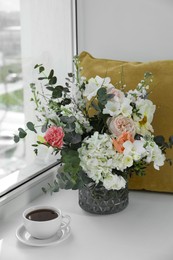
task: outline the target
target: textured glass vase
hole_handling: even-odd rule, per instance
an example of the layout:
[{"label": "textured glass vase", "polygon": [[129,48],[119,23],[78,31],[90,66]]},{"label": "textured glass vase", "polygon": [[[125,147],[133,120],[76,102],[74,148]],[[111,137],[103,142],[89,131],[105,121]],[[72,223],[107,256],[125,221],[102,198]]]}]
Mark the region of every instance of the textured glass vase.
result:
[{"label": "textured glass vase", "polygon": [[102,186],[97,187],[97,186],[93,188],[93,187],[84,186],[83,188],[79,190],[79,204],[81,208],[88,212],[96,214],[100,214],[100,215],[117,213],[121,211],[127,207],[128,203],[128,189],[127,185],[126,188],[119,190],[107,190]]}]

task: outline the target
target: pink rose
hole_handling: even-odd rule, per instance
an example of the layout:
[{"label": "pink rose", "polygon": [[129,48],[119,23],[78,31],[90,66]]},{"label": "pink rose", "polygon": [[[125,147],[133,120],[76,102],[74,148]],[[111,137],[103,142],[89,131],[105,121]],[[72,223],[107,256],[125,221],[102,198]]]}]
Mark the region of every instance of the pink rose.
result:
[{"label": "pink rose", "polygon": [[107,122],[108,128],[110,132],[111,133],[115,136],[117,137],[121,136],[124,132],[127,132],[131,134],[133,138],[135,135],[135,126],[133,120],[130,118],[125,117],[121,115],[118,115],[120,116],[108,118]]},{"label": "pink rose", "polygon": [[114,94],[114,95],[113,99],[118,102],[123,102],[123,100],[125,97],[124,93],[121,91],[113,87],[111,88],[109,88],[107,92],[109,94]]},{"label": "pink rose", "polygon": [[53,147],[58,148],[62,148],[63,144],[63,140],[64,134],[62,127],[52,126],[47,130],[47,131],[44,137],[44,138],[48,144],[49,144]]}]

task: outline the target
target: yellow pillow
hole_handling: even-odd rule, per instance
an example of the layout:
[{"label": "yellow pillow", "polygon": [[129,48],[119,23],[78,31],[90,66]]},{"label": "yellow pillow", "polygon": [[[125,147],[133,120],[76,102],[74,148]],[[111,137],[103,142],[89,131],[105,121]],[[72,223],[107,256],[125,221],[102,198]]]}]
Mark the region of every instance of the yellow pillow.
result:
[{"label": "yellow pillow", "polygon": [[[124,79],[127,86],[126,90],[130,89],[134,89],[136,86],[143,78],[145,72],[152,72],[153,76],[153,82],[150,86],[151,93],[149,97],[157,107],[156,110],[154,119],[152,124],[155,131],[154,134],[157,135],[163,135],[167,141],[170,135],[173,135],[173,60],[165,60],[145,62],[133,62],[121,61],[105,59],[101,59],[95,58],[86,52],[82,52],[79,56],[80,64],[83,69],[81,73],[84,76],[88,79],[97,75],[104,77],[110,77],[112,84],[115,84],[121,80],[122,70],[123,70]],[[137,176],[133,176],[129,181],[129,188],[137,190],[145,190],[163,192],[173,192],[173,165],[172,167],[166,162],[164,166],[160,168],[160,171],[154,170],[152,165],[147,168],[146,176],[142,177]],[[167,151],[167,157],[173,159],[173,149]]]}]

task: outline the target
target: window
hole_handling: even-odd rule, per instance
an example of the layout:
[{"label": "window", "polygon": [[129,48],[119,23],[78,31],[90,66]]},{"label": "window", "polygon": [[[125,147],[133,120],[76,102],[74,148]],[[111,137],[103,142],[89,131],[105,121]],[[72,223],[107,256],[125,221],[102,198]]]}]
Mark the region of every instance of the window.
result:
[{"label": "window", "polygon": [[17,125],[24,125],[23,100],[23,83],[22,79],[21,58],[21,36],[20,13],[20,9],[19,0],[1,0],[0,3],[0,72],[0,180],[8,175],[13,173],[17,170],[24,167],[25,163],[23,159],[24,155],[24,143],[20,143],[19,145],[16,145],[13,140],[13,135]]},{"label": "window", "polygon": [[[73,36],[73,14],[75,1],[71,0],[63,1],[65,0],[42,0],[41,5],[39,0],[27,0],[23,1],[17,0],[0,0],[0,8],[3,12],[8,14],[12,18],[12,12],[15,11],[18,18],[15,23],[8,25],[15,31],[6,32],[9,38],[4,39],[4,50],[8,45],[12,44],[12,39],[14,39],[13,48],[10,47],[10,52],[12,49],[13,59],[16,66],[9,69],[1,88],[0,83],[0,91],[3,90],[2,97],[0,103],[0,116],[2,123],[0,125],[0,132],[5,129],[3,133],[8,141],[12,143],[11,134],[13,135],[16,130],[24,125],[24,121],[34,121],[34,109],[30,101],[31,93],[29,86],[37,77],[34,73],[34,65],[42,62],[47,70],[54,68],[59,80],[59,83],[63,83],[67,73],[72,71],[72,58],[74,55],[74,47],[75,39]],[[4,174],[3,178],[0,182],[0,197],[29,180],[43,173],[56,164],[55,159],[49,160],[51,156],[48,151],[42,150],[37,158],[32,149],[31,144],[35,142],[31,136],[26,139],[25,143],[19,143],[20,148],[13,143],[13,149],[7,153],[7,151],[2,149],[2,142],[0,148],[0,159],[4,163],[8,159],[10,163],[6,165],[12,167],[12,174]],[[17,92],[15,99],[18,105],[12,106],[5,102],[4,95],[10,96]],[[16,91],[9,91],[9,86],[18,86]],[[16,156],[16,169],[12,165],[14,155]],[[4,55],[2,58],[3,67],[7,62],[7,56],[3,62]],[[14,121],[13,127],[9,129],[9,125]],[[17,121],[16,112],[19,116]],[[5,22],[0,22],[0,26]],[[3,30],[7,29],[4,25]],[[0,40],[0,49],[2,47]],[[23,105],[22,102],[22,95],[23,97]],[[13,117],[10,117],[10,112]],[[6,123],[8,118],[8,124]],[[9,134],[7,137],[7,131]],[[2,67],[1,65],[0,72]],[[1,38],[1,30],[0,35]]]}]

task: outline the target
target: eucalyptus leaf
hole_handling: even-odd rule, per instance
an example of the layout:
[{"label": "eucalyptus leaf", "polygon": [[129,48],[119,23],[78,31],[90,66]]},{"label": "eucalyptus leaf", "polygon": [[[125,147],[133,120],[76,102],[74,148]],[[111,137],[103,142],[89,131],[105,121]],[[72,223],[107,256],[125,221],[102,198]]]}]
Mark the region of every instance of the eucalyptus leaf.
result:
[{"label": "eucalyptus leaf", "polygon": [[41,64],[36,64],[34,67],[35,70],[37,68],[43,65]]},{"label": "eucalyptus leaf", "polygon": [[67,98],[66,98],[62,100],[61,104],[63,105],[67,105],[71,103],[71,99]]},{"label": "eucalyptus leaf", "polygon": [[18,129],[19,133],[19,137],[21,138],[25,138],[25,137],[27,134],[25,130],[21,128]]},{"label": "eucalyptus leaf", "polygon": [[47,79],[47,77],[38,77],[38,80],[42,80]]},{"label": "eucalyptus leaf", "polygon": [[41,128],[41,132],[44,133],[45,133],[48,127],[48,123],[45,123]]},{"label": "eucalyptus leaf", "polygon": [[57,77],[55,76],[54,75],[51,79],[50,77],[49,84],[52,85],[56,84],[57,81]]},{"label": "eucalyptus leaf", "polygon": [[75,128],[75,122],[71,122],[73,123],[67,123],[65,127],[64,128],[65,132],[67,133],[74,132]]},{"label": "eucalyptus leaf", "polygon": [[154,141],[155,141],[157,145],[161,146],[165,144],[165,140],[163,136],[159,135],[160,136],[156,136],[154,137]]},{"label": "eucalyptus leaf", "polygon": [[66,123],[70,123],[68,124],[75,122],[76,118],[73,116],[67,117],[69,116],[61,116],[60,120],[62,121],[60,122]]},{"label": "eucalyptus leaf", "polygon": [[34,132],[37,133],[37,132],[33,123],[31,122],[27,122],[27,124],[26,124],[29,130]]},{"label": "eucalyptus leaf", "polygon": [[43,72],[45,69],[43,66],[40,66],[39,69],[39,73]]},{"label": "eucalyptus leaf", "polygon": [[107,103],[107,92],[105,88],[100,88],[97,92],[98,99],[99,103],[103,106]]},{"label": "eucalyptus leaf", "polygon": [[68,132],[70,133],[66,133],[64,138],[66,142],[73,144],[77,144],[81,142],[82,138],[80,134],[73,132]]},{"label": "eucalyptus leaf", "polygon": [[17,143],[21,140],[20,139],[18,135],[14,135],[14,138],[13,139],[15,143]]},{"label": "eucalyptus leaf", "polygon": [[63,87],[61,86],[56,86],[53,90],[52,94],[52,98],[58,98],[62,97],[62,95]]},{"label": "eucalyptus leaf", "polygon": [[47,86],[46,88],[50,91],[53,91],[54,89],[54,87]]},{"label": "eucalyptus leaf", "polygon": [[68,77],[73,77],[73,73],[68,73]]},{"label": "eucalyptus leaf", "polygon": [[37,155],[38,153],[38,149],[34,149],[35,154]]},{"label": "eucalyptus leaf", "polygon": [[101,112],[101,110],[99,106],[95,103],[94,102],[93,100],[91,103],[91,104],[93,108],[97,111]]},{"label": "eucalyptus leaf", "polygon": [[48,79],[51,79],[54,75],[54,70],[52,69],[49,74]]}]

